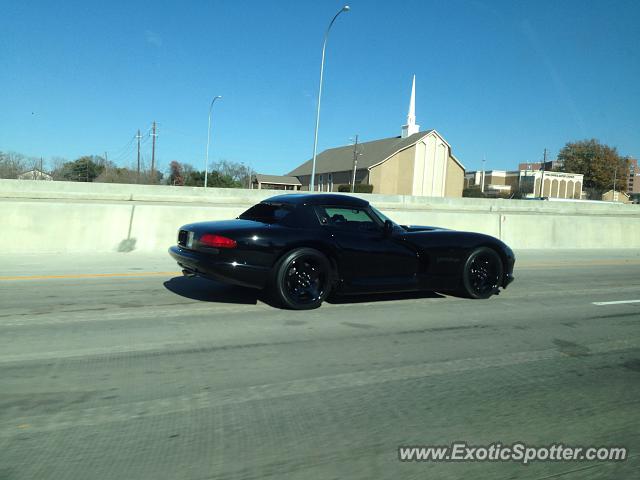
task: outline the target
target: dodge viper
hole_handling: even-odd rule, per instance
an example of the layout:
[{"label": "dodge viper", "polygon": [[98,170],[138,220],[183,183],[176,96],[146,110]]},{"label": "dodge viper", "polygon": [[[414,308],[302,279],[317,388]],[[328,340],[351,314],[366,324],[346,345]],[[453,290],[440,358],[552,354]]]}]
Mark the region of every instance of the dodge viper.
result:
[{"label": "dodge viper", "polygon": [[188,276],[200,276],[231,284],[268,290],[277,304],[289,309],[309,309],[318,307],[330,295],[420,291],[456,292],[468,298],[487,299],[513,281],[514,254],[508,246],[496,238],[479,233],[456,231],[436,227],[399,225],[388,218],[365,200],[354,196],[333,194],[302,194],[294,193],[271,197],[253,206],[233,220],[204,222],[185,225],[179,229],[177,245],[170,247],[169,252]]}]

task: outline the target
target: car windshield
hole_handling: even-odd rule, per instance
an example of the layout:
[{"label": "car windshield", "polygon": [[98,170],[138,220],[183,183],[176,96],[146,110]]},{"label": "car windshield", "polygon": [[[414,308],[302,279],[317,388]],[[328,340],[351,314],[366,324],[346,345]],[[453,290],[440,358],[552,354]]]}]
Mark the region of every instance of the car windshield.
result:
[{"label": "car windshield", "polygon": [[388,217],[382,213],[377,209],[375,207],[371,206],[371,210],[382,222],[386,222],[388,220],[392,222],[394,226],[400,226],[399,224]]},{"label": "car windshield", "polygon": [[257,221],[259,222],[272,224],[277,223],[281,223],[292,213],[293,209],[290,205],[278,204],[262,203],[255,205],[247,210],[238,217],[240,219]]}]

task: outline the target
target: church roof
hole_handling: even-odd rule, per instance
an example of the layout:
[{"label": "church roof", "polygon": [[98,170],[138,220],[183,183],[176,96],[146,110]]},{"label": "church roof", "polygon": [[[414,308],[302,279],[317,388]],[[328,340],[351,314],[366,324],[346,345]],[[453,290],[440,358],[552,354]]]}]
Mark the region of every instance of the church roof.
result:
[{"label": "church roof", "polygon": [[255,174],[254,177],[258,182],[263,183],[277,184],[294,185],[301,185],[300,181],[296,177],[290,176],[264,175],[266,174]]},{"label": "church roof", "polygon": [[[357,169],[364,169],[379,164],[394,154],[413,145],[433,131],[433,129],[413,134],[406,138],[396,137],[387,138],[368,142],[359,143],[357,148],[358,154],[358,158]],[[320,174],[327,173],[352,170],[353,166],[353,157],[354,145],[339,147],[326,150],[317,155],[316,162],[316,174]],[[311,174],[312,164],[312,159],[299,166],[287,175],[298,177]]]}]

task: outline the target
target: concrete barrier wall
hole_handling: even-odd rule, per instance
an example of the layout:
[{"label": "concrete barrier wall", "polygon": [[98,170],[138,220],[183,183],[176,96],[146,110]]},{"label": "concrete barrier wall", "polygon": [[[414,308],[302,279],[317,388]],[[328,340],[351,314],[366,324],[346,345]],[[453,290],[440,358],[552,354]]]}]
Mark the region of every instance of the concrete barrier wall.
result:
[{"label": "concrete barrier wall", "polygon": [[[82,253],[116,251],[163,251],[176,240],[177,229],[185,223],[234,218],[250,206],[279,192],[254,190],[108,184],[5,180],[0,180],[0,251],[5,253],[72,252]],[[392,218],[402,224],[433,225],[454,229],[486,233],[501,239],[514,248],[640,248],[640,206],[636,205],[442,198],[374,195],[357,195],[366,199]]]}]

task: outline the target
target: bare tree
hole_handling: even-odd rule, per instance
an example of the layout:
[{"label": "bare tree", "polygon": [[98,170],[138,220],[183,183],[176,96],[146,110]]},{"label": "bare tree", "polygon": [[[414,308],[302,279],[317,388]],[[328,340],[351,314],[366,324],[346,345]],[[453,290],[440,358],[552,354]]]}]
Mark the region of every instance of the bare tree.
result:
[{"label": "bare tree", "polygon": [[238,183],[240,187],[249,185],[250,172],[250,168],[244,164],[224,159],[214,164],[212,170],[219,173],[220,177],[227,177]]},{"label": "bare tree", "polygon": [[65,163],[68,163],[68,161],[65,157],[55,156],[54,155],[48,163],[53,180],[65,180],[62,176],[62,170]]},{"label": "bare tree", "polygon": [[22,173],[27,170],[28,160],[24,155],[14,152],[0,152],[0,178],[11,179],[15,179]]}]

